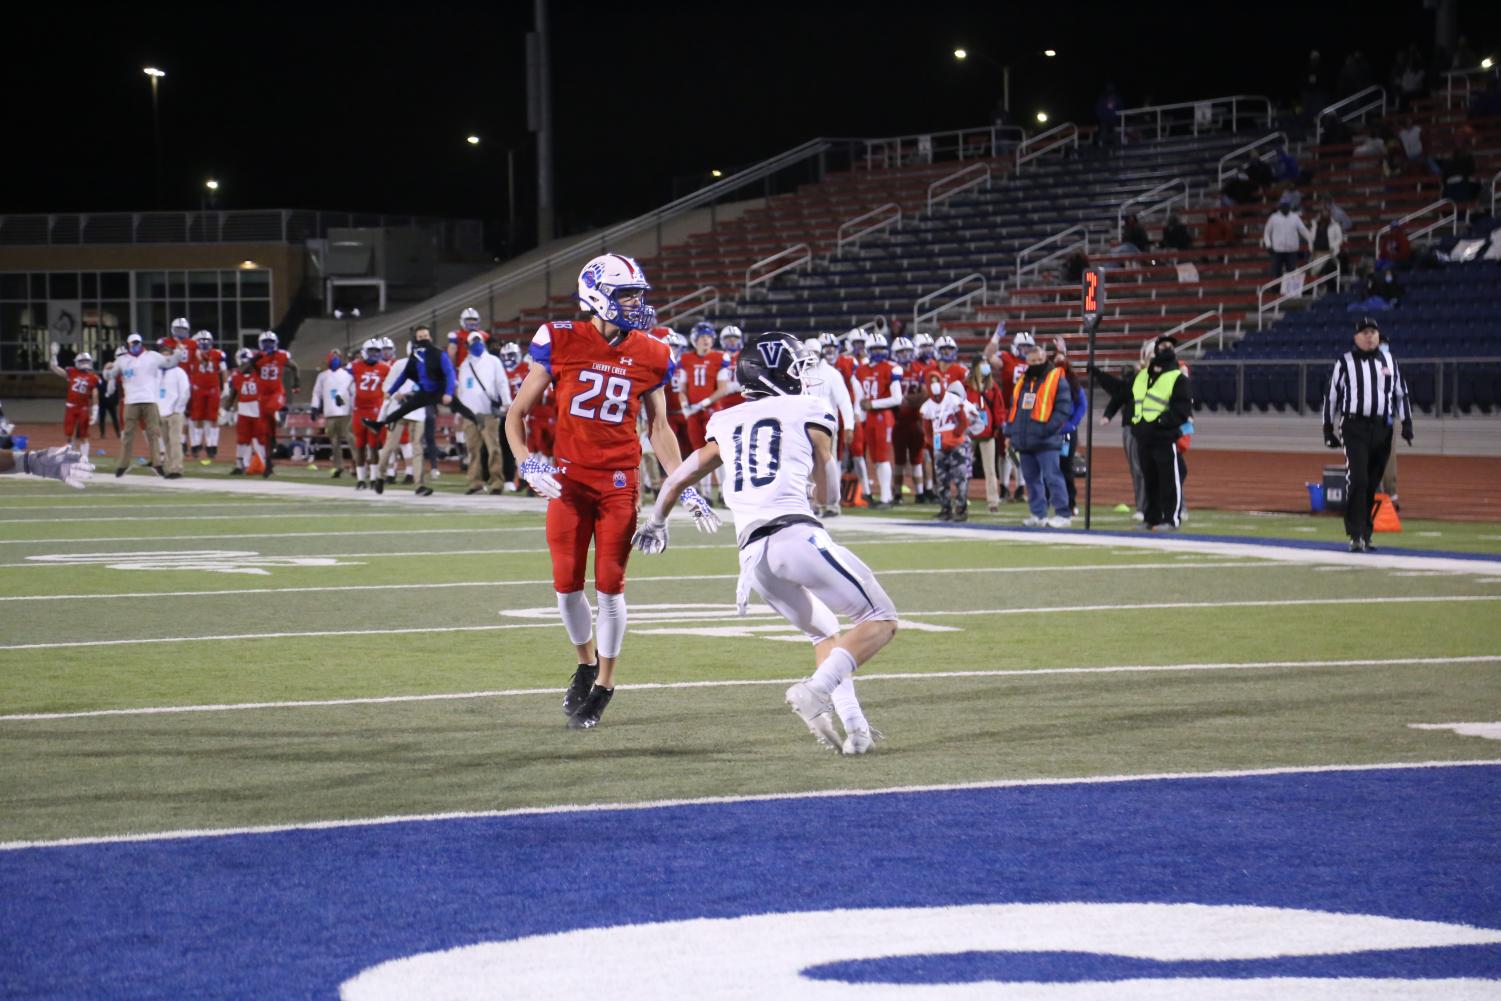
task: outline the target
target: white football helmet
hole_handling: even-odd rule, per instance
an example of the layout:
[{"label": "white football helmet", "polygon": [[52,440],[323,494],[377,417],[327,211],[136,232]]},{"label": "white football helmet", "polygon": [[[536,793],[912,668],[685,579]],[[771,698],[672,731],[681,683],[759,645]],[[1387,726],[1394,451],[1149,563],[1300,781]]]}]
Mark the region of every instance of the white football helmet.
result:
[{"label": "white football helmet", "polygon": [[941,362],[951,363],[957,360],[958,352],[958,346],[954,339],[950,336],[945,335],[938,338],[934,341],[937,356]]},{"label": "white football helmet", "polygon": [[242,347],[236,353],[236,364],[242,367],[253,363],[256,355],[255,350],[248,347]]},{"label": "white football helmet", "polygon": [[[645,294],[651,287],[635,259],[616,254],[603,254],[591,260],[581,271],[578,280],[577,297],[586,310],[593,313],[603,321],[624,330],[648,330],[655,325],[655,310],[645,303]],[[637,294],[642,300],[630,307],[621,304],[618,298],[622,295]]]},{"label": "white football helmet", "polygon": [[894,360],[900,364],[908,364],[912,359],[915,348],[912,340],[903,336],[898,336],[892,342],[891,349]]},{"label": "white football helmet", "polygon": [[389,337],[382,337],[379,342],[382,358],[388,361],[394,359],[396,351],[394,341]]},{"label": "white football helmet", "polygon": [[206,329],[202,329],[195,334],[193,340],[201,346],[211,346],[214,339],[212,333]]},{"label": "white football helmet", "polygon": [[920,358],[926,358],[932,355],[934,345],[934,340],[931,335],[922,331],[918,331],[912,338],[915,353]]},{"label": "white football helmet", "polygon": [[678,360],[689,347],[687,338],[679,332],[670,330],[666,338],[666,341],[672,352],[672,356],[674,361]]},{"label": "white football helmet", "polygon": [[519,346],[514,342],[505,342],[500,349],[499,356],[503,366],[507,370],[513,370],[520,364],[521,354]]},{"label": "white football helmet", "polygon": [[1028,331],[1022,331],[1015,334],[1012,339],[1012,353],[1017,357],[1023,357],[1029,349],[1036,346],[1036,342],[1032,333]]},{"label": "white football helmet", "polygon": [[279,349],[279,338],[275,331],[271,330],[266,330],[259,335],[258,342],[259,346],[262,352],[273,352]]},{"label": "white football helmet", "polygon": [[886,358],[888,351],[888,342],[886,336],[878,331],[870,334],[865,346],[871,362],[879,362]]},{"label": "white football helmet", "polygon": [[743,335],[741,328],[734,325],[727,325],[719,331],[719,346],[722,351],[734,353],[741,351]]},{"label": "white football helmet", "polygon": [[852,328],[847,334],[846,339],[850,353],[858,357],[863,354],[869,341],[869,335],[862,328]]},{"label": "white football helmet", "polygon": [[92,370],[93,366],[93,357],[87,352],[80,352],[75,356],[74,365],[82,370],[87,371]]},{"label": "white football helmet", "polygon": [[190,322],[184,317],[180,317],[173,320],[170,326],[171,333],[175,337],[186,337],[190,328]]},{"label": "white football helmet", "polygon": [[473,332],[479,330],[481,325],[480,315],[476,309],[471,307],[463,310],[460,315],[460,325],[465,332]]}]

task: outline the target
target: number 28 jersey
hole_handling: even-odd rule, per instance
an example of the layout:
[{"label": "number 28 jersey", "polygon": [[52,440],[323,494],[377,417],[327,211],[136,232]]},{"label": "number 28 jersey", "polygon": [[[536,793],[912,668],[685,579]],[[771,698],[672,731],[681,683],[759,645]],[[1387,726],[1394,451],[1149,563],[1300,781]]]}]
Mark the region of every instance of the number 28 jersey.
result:
[{"label": "number 28 jersey", "polygon": [[591,469],[629,471],[640,465],[642,450],[636,426],[642,397],[669,382],[672,365],[669,346],[641,331],[633,331],[612,346],[590,322],[549,322],[539,328],[530,345],[530,360],[550,372],[557,409],[554,452],[560,466],[570,464]]},{"label": "number 28 jersey", "polygon": [[834,440],[839,420],[824,398],[798,395],[761,397],[715,413],[710,419],[704,436],[717,442],[723,466],[724,498],[734,518],[738,543],[743,547],[754,530],[772,519],[786,515],[812,515],[808,487],[813,474],[815,455],[807,429],[820,428]]}]

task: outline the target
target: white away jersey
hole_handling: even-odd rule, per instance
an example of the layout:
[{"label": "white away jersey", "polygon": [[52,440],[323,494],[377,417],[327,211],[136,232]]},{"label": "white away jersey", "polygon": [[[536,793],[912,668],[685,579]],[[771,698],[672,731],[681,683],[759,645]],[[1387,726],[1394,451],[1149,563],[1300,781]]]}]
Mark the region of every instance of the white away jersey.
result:
[{"label": "white away jersey", "polygon": [[723,463],[724,497],[734,517],[738,544],[743,546],[754,529],[775,518],[787,515],[812,515],[808,489],[814,466],[814,454],[807,428],[818,427],[834,437],[837,432],[837,417],[824,399],[800,396],[771,396],[749,401],[711,415],[705,437],[717,442]]}]

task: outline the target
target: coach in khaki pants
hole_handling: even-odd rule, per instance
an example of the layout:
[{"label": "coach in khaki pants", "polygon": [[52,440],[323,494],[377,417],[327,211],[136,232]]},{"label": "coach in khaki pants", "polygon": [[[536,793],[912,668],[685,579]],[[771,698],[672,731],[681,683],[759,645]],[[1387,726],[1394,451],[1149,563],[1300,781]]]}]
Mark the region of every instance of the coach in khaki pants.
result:
[{"label": "coach in khaki pants", "polygon": [[344,467],[343,449],[347,447],[352,462],[357,453],[351,433],[351,406],[354,388],[352,375],[343,363],[342,353],[336,350],[330,352],[326,369],[318,375],[313,392],[313,403],[316,414],[322,417],[324,431],[330,442],[334,478],[341,477]]},{"label": "coach in khaki pants", "polygon": [[[154,464],[158,456],[161,418],[159,399],[162,382],[162,371],[176,366],[179,360],[179,353],[162,354],[145,348],[140,333],[132,333],[127,339],[126,352],[115,359],[112,378],[121,388],[125,425],[120,456],[115,473],[116,477],[123,476],[131,462],[137,421],[145,426],[149,458]],[[161,466],[155,465],[158,474],[166,475]],[[183,350],[180,357],[186,358]]]},{"label": "coach in khaki pants", "polygon": [[464,418],[463,429],[469,450],[467,494],[474,494],[486,489],[482,478],[481,443],[489,453],[489,488],[491,493],[499,494],[504,487],[502,454],[499,439],[501,418],[511,402],[509,381],[498,358],[488,352],[483,333],[476,331],[469,334],[464,358],[457,367],[455,396],[481,420],[477,422]]}]

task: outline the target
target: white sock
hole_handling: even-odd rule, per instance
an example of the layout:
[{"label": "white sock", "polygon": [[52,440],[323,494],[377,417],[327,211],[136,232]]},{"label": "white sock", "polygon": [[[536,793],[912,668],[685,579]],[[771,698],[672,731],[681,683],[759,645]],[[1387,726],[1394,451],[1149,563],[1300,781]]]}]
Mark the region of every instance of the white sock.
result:
[{"label": "white sock", "polygon": [[357,471],[357,477],[360,482],[366,481],[367,477],[368,466],[364,464],[360,464],[356,467]]},{"label": "white sock", "polygon": [[623,594],[613,594],[597,591],[598,612],[596,629],[597,637],[597,653],[603,657],[618,657],[622,646],[627,624],[627,605]]},{"label": "white sock", "polygon": [[1011,483],[1016,470],[1016,464],[1008,456],[1003,460],[999,486],[1003,489],[1008,489]]},{"label": "white sock", "polygon": [[892,462],[877,462],[876,467],[881,503],[889,503],[892,498]]},{"label": "white sock", "polygon": [[250,449],[248,444],[237,444],[236,449],[236,458],[238,467],[243,468],[247,467]]},{"label": "white sock", "polygon": [[90,455],[91,442],[86,436],[80,443],[81,454],[86,461]]},{"label": "white sock", "polygon": [[203,429],[196,423],[189,427],[189,439],[190,447],[197,448],[202,445],[203,433]]},{"label": "white sock", "polygon": [[871,492],[868,468],[865,458],[863,456],[854,458],[855,471],[864,493],[868,498]]},{"label": "white sock", "polygon": [[843,723],[846,733],[856,729],[868,729],[869,725],[856,696],[853,677],[847,677],[832,691],[832,699],[835,711]]},{"label": "white sock", "polygon": [[413,447],[411,442],[401,445],[400,449],[402,458],[410,467],[413,454]]},{"label": "white sock", "polygon": [[810,688],[821,695],[830,695],[842,682],[851,677],[857,666],[853,656],[843,648],[835,647],[831,652],[819,665],[807,683]]},{"label": "white sock", "polygon": [[570,641],[576,646],[588,643],[593,634],[591,609],[583,591],[565,593],[557,592],[558,607]]},{"label": "white sock", "polygon": [[825,472],[827,491],[827,506],[838,507],[841,501],[841,480],[839,463],[837,459],[831,458],[825,462]]},{"label": "white sock", "polygon": [[206,430],[206,443],[209,448],[218,448],[220,431],[219,426],[211,424]]}]

